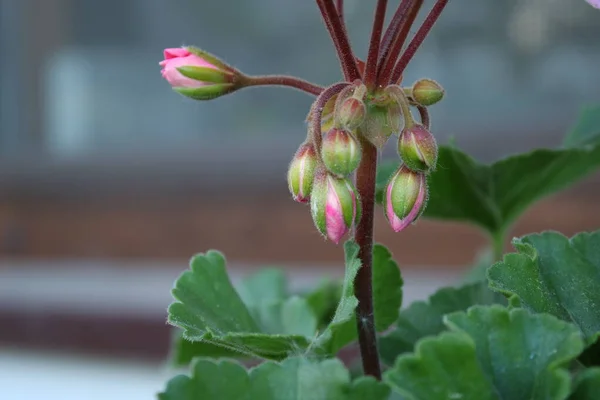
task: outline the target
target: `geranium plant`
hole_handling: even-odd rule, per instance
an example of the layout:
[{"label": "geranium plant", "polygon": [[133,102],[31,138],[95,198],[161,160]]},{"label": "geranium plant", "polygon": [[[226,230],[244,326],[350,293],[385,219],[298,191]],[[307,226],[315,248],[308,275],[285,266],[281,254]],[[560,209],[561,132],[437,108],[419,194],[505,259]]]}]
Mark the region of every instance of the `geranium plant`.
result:
[{"label": "geranium plant", "polygon": [[[252,86],[270,85],[289,86],[317,97],[307,115],[308,132],[291,161],[287,176],[292,199],[307,205],[317,230],[335,246],[346,236],[344,282],[326,282],[305,293],[289,293],[282,271],[268,269],[250,276],[234,289],[227,274],[224,255],[213,250],[192,257],[190,269],[176,281],[167,322],[178,328],[173,339],[172,362],[190,368],[189,375],[175,376],[158,397],[164,400],[221,399],[402,399],[421,400],[454,399],[600,399],[600,284],[600,232],[578,234],[570,239],[552,231],[512,240],[516,252],[502,256],[502,249],[512,224],[535,201],[565,187],[600,166],[600,106],[586,107],[561,148],[538,150],[505,158],[490,165],[480,164],[455,147],[438,146],[430,128],[429,107],[442,100],[445,91],[438,82],[426,77],[409,86],[403,85],[402,75],[449,0],[437,0],[409,42],[408,38],[424,0],[401,0],[387,27],[383,29],[388,0],[377,0],[369,48],[364,62],[355,56],[346,32],[342,0],[316,0],[340,61],[344,79],[325,88],[288,75],[248,76],[209,53],[194,47],[166,49],[161,73],[177,92],[196,100],[209,100]],[[401,232],[423,216],[474,223],[489,234],[493,255],[481,276],[462,286],[441,289],[426,302],[418,302],[401,310],[403,278],[389,250],[373,241],[373,220],[378,202],[393,231]],[[350,371],[351,362],[337,358],[341,350],[358,342],[361,368]],[[378,166],[378,152],[393,138],[398,151],[398,161]]]}]

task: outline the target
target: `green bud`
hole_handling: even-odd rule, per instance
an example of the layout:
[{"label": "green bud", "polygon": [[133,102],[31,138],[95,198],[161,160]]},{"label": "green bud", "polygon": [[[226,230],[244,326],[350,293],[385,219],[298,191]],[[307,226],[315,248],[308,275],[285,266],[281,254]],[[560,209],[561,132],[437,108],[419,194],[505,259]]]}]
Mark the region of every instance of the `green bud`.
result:
[{"label": "green bud", "polygon": [[323,137],[321,152],[321,157],[327,169],[332,173],[341,177],[345,177],[354,171],[359,165],[361,158],[361,152],[360,145],[355,137],[347,131],[341,129],[333,128]]},{"label": "green bud", "polygon": [[366,107],[363,101],[354,97],[350,97],[344,100],[337,111],[337,117],[341,126],[349,131],[353,131],[357,128],[364,122],[366,114]]},{"label": "green bud", "polygon": [[304,143],[298,149],[290,165],[287,176],[289,189],[295,201],[305,203],[309,201],[313,184],[315,169],[317,165],[317,155],[312,144]]},{"label": "green bud", "polygon": [[315,177],[314,187],[311,196],[311,212],[315,225],[321,234],[337,244],[346,233],[348,233],[352,226],[360,221],[361,213],[360,200],[353,185],[348,179],[342,178],[338,178],[323,171],[318,171]]},{"label": "green bud", "polygon": [[399,232],[414,222],[422,213],[426,207],[428,191],[426,179],[424,174],[410,170],[406,165],[402,165],[390,179],[386,188],[384,199],[384,208],[386,217],[392,228],[395,232]]},{"label": "green bud", "polygon": [[366,117],[363,123],[359,128],[362,135],[370,142],[378,148],[382,148],[393,133],[398,133],[398,124],[392,123],[392,117],[389,112],[395,113],[397,107],[392,102],[385,105],[378,105],[371,103],[367,103],[367,112]]},{"label": "green bud", "polygon": [[425,106],[429,106],[434,104],[440,101],[443,97],[445,92],[443,88],[436,81],[429,79],[421,79],[414,84],[412,90],[412,97],[414,101],[421,105]]},{"label": "green bud", "polygon": [[438,147],[435,138],[423,125],[417,124],[409,128],[404,129],[398,142],[398,153],[407,167],[414,171],[427,172],[435,169],[438,155]]}]

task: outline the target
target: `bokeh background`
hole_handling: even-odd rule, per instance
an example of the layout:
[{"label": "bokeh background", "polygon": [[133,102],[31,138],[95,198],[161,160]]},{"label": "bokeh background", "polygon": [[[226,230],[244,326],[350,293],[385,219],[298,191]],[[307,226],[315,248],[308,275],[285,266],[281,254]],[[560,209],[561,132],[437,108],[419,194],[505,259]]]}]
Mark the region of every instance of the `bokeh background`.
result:
[{"label": "bokeh background", "polygon": [[[294,287],[308,286],[322,275],[341,276],[342,250],[321,239],[313,227],[308,209],[291,201],[284,178],[288,162],[305,134],[305,119],[312,97],[287,89],[257,88],[201,104],[172,93],[158,71],[163,49],[191,43],[217,54],[246,73],[290,73],[323,85],[340,80],[336,57],[313,0],[0,0],[0,388],[9,399],[149,399],[173,373],[163,362],[167,354],[169,330],[165,323],[170,288],[192,254],[216,247],[227,255],[234,280],[264,265],[285,266]],[[426,76],[440,81],[448,92],[445,101],[432,108],[433,130],[441,144],[452,140],[479,160],[490,161],[535,147],[557,147],[583,105],[600,101],[600,14],[582,0],[453,0],[405,75],[406,83]],[[407,287],[407,301],[426,298],[437,286],[455,281],[487,243],[474,227],[428,220],[400,234],[394,234],[378,214],[376,238],[391,248],[402,267]],[[518,222],[513,235],[552,228],[567,234],[600,227],[600,178],[598,174],[536,205]],[[375,0],[346,0],[347,22],[357,54],[365,56]],[[382,153],[382,158],[394,158],[393,145]]]}]

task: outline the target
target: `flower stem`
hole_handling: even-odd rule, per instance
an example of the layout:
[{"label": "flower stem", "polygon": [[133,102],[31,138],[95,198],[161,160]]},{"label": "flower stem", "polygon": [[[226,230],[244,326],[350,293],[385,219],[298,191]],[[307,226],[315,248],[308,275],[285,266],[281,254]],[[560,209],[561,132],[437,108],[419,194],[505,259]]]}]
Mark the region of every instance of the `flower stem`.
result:
[{"label": "flower stem", "polygon": [[345,27],[344,10],[344,0],[337,0],[336,3],[336,9],[340,20],[343,26],[344,25]]},{"label": "flower stem", "polygon": [[362,217],[356,229],[354,238],[360,249],[358,256],[362,264],[354,281],[355,295],[359,302],[356,311],[356,316],[360,350],[364,374],[369,375],[381,381],[381,372],[374,319],[372,284],[372,268],[373,234],[376,175],[377,159],[377,148],[365,139],[361,137],[362,153],[362,159],[357,171],[356,184],[362,203]]},{"label": "flower stem", "polygon": [[328,30],[333,41],[341,64],[345,79],[351,82],[361,77],[356,62],[344,25],[335,5],[332,0],[316,0]]},{"label": "flower stem", "polygon": [[243,87],[273,85],[291,87],[313,95],[318,95],[325,89],[322,87],[311,83],[302,79],[290,76],[280,75],[267,75],[263,76],[245,76],[240,78]]},{"label": "flower stem", "polygon": [[328,101],[345,89],[347,87],[351,85],[346,82],[339,82],[328,87],[320,94],[312,105],[309,123],[309,133],[312,137],[312,141],[316,151],[320,155],[322,140],[321,123],[323,110]]},{"label": "flower stem", "polygon": [[391,78],[391,82],[397,82],[400,78],[406,67],[411,60],[422,43],[439,17],[441,13],[447,4],[449,0],[437,0],[436,3],[415,35],[398,61],[394,68]]},{"label": "flower stem", "polygon": [[376,84],[378,67],[378,59],[381,39],[387,6],[387,0],[378,0],[376,9],[374,19],[370,42],[364,76],[364,82],[367,87],[372,90]]},{"label": "flower stem", "polygon": [[379,67],[378,80],[378,84],[382,85],[386,85],[390,83],[390,78],[395,64],[412,26],[423,3],[423,0],[403,0],[400,4],[385,35],[389,35],[389,41],[385,50],[381,55],[381,59]]}]

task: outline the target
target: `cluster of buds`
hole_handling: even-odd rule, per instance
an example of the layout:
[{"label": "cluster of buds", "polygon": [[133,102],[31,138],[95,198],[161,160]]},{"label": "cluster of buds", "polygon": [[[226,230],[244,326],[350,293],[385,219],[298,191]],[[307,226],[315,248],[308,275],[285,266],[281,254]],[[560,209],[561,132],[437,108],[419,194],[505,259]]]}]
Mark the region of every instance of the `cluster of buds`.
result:
[{"label": "cluster of buds", "polygon": [[[321,234],[337,244],[361,218],[361,204],[351,176],[359,166],[361,159],[361,146],[357,136],[358,130],[366,117],[366,107],[363,101],[366,91],[364,85],[357,86],[347,85],[340,93],[321,106],[316,101],[308,115],[309,128],[306,142],[301,145],[291,163],[288,173],[288,185],[293,198],[300,202],[306,202],[310,200],[311,212],[315,225]],[[321,132],[326,129],[326,133],[321,136]]]},{"label": "cluster of buds", "polygon": [[[387,88],[387,92],[400,107],[401,118],[404,126],[400,132],[397,144],[398,153],[402,161],[400,167],[391,177],[385,189],[384,202],[384,207],[386,218],[394,231],[399,232],[414,222],[422,214],[425,209],[428,197],[427,174],[436,169],[438,153],[438,147],[435,139],[429,130],[429,119],[426,107],[435,104],[443,98],[444,91],[437,82],[427,79],[418,80],[411,88],[402,88],[398,86],[391,86]],[[411,113],[411,105],[419,110],[421,117],[421,123],[415,122]]]},{"label": "cluster of buds", "polygon": [[[384,34],[383,30],[387,1],[378,0],[367,59],[363,61],[355,57],[349,42],[343,19],[343,0],[316,0],[341,62],[344,81],[324,88],[297,78],[282,75],[248,76],[207,52],[194,47],[171,48],[164,51],[164,60],[160,62],[163,76],[178,93],[197,100],[208,100],[228,94],[245,87],[264,85],[280,85],[293,87],[317,96],[308,116],[308,135],[294,156],[287,175],[289,189],[295,201],[309,203],[313,220],[319,232],[336,244],[361,221],[362,205],[371,217],[373,210],[373,193],[377,153],[394,134],[398,135],[398,153],[402,161],[401,166],[392,176],[385,190],[384,212],[394,231],[400,231],[415,221],[424,211],[428,196],[427,175],[436,168],[438,152],[436,141],[431,133],[427,108],[442,99],[444,91],[435,81],[427,79],[418,80],[412,87],[400,87],[404,70],[449,0],[437,0],[423,23],[407,46],[405,42],[423,2],[419,0],[401,0]],[[417,109],[420,115],[419,122],[414,121],[411,109]],[[355,184],[365,200],[363,205]]]}]

